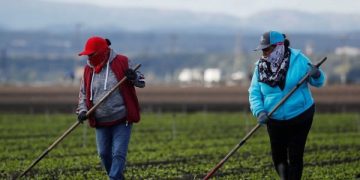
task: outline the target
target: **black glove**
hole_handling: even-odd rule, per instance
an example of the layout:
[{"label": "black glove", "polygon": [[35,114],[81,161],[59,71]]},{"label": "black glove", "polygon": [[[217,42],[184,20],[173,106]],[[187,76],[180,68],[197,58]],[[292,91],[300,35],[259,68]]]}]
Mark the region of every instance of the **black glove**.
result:
[{"label": "black glove", "polygon": [[85,121],[87,118],[86,114],[87,112],[86,111],[82,111],[82,112],[78,114],[78,120],[80,123],[84,123],[82,122]]},{"label": "black glove", "polygon": [[132,81],[136,80],[137,76],[137,74],[134,70],[129,68],[129,70],[128,68],[125,72],[125,76],[126,76],[128,80]]},{"label": "black glove", "polygon": [[262,125],[267,124],[268,120],[269,122],[269,118],[267,114],[266,112],[265,114],[264,110],[262,113],[261,111],[257,118],[258,123]]},{"label": "black glove", "polygon": [[308,63],[309,67],[310,65],[310,71],[309,69],[310,74],[309,74],[312,78],[316,79],[320,77],[321,73],[319,69],[319,68],[312,64]]}]

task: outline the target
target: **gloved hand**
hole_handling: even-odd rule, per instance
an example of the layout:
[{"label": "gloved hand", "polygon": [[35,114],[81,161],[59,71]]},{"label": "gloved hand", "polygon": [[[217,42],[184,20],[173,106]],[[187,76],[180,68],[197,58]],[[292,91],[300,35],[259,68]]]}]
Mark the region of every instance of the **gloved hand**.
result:
[{"label": "gloved hand", "polygon": [[262,125],[267,124],[267,123],[269,120],[269,118],[266,112],[262,111],[262,113],[261,111],[257,118],[258,123]]},{"label": "gloved hand", "polygon": [[82,122],[85,121],[87,118],[86,114],[87,112],[86,111],[82,111],[82,112],[78,114],[78,120],[80,123],[84,123]]},{"label": "gloved hand", "polygon": [[309,69],[310,75],[311,77],[315,79],[316,79],[320,77],[321,73],[319,69],[319,68],[312,64],[308,63],[309,67],[310,65],[310,71]]},{"label": "gloved hand", "polygon": [[137,74],[134,70],[129,68],[129,70],[128,68],[125,72],[125,76],[126,76],[128,80],[132,81],[136,80],[137,76]]}]

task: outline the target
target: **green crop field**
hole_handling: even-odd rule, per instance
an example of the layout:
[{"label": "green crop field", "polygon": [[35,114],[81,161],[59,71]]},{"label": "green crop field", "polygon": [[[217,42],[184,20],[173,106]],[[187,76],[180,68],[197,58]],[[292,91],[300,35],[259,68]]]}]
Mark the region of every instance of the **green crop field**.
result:
[{"label": "green crop field", "polygon": [[[249,113],[209,113],[204,112],[191,114],[179,113],[143,113],[141,122],[133,127],[127,162],[126,179],[200,179],[224,157],[255,125],[256,121]],[[355,179],[360,178],[360,114],[316,114],[307,142],[304,159],[304,168],[303,179]],[[55,115],[51,114],[37,115],[27,115],[1,114],[0,119],[0,179],[10,179],[25,169],[49,146],[67,129],[75,122],[76,115]],[[94,129],[90,128],[85,124],[80,126],[66,138],[26,175],[26,179],[106,179],[106,175],[100,164],[96,151]],[[269,141],[265,127],[261,127],[224,165],[214,176],[218,179],[278,179],[272,166]]]}]

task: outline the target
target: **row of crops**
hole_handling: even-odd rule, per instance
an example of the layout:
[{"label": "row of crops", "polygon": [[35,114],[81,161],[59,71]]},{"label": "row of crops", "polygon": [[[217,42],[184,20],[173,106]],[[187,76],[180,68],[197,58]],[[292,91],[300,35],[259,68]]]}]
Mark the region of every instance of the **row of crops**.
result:
[{"label": "row of crops", "polygon": [[[202,112],[193,114],[177,113],[142,113],[142,121],[134,126],[131,138],[125,175],[127,179],[201,179],[212,168],[255,126],[256,121],[249,113],[213,113]],[[308,138],[304,159],[305,163],[303,175],[304,179],[355,179],[360,177],[360,114],[316,114],[313,125]],[[37,115],[29,115],[1,114],[0,119],[0,179],[10,179],[20,173],[66,130],[75,122],[76,117],[72,115],[55,115],[51,114]],[[95,145],[95,131],[85,125],[81,125],[42,160],[26,175],[27,179],[106,179],[106,175],[100,164]],[[275,179],[278,178],[272,166],[269,142],[265,127],[262,127],[235,153],[215,175],[216,179]]]}]

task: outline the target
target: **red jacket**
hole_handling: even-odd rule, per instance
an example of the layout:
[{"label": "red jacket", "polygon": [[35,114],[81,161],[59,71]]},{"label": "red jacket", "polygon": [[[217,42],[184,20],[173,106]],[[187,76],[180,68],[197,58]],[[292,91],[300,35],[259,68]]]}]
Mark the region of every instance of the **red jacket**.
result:
[{"label": "red jacket", "polygon": [[[140,108],[137,97],[135,89],[131,82],[125,80],[120,86],[119,90],[120,90],[121,94],[124,98],[125,106],[127,110],[126,120],[131,123],[133,122],[136,123],[140,121]],[[116,77],[118,82],[124,77],[125,71],[129,68],[128,61],[128,57],[118,54],[115,58],[111,63],[110,66]],[[91,81],[93,70],[89,65],[86,65],[84,71],[84,85],[86,93],[86,105],[89,111],[93,107],[93,103],[90,99],[90,93]],[[89,120],[89,125],[92,127],[97,127],[97,123],[93,115],[90,113]],[[112,92],[116,94],[116,91]],[[119,121],[121,118],[119,116]],[[111,123],[107,125],[112,125]]]}]

